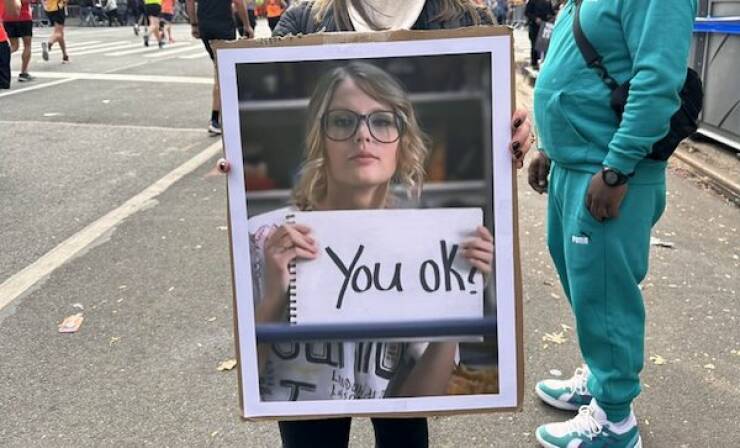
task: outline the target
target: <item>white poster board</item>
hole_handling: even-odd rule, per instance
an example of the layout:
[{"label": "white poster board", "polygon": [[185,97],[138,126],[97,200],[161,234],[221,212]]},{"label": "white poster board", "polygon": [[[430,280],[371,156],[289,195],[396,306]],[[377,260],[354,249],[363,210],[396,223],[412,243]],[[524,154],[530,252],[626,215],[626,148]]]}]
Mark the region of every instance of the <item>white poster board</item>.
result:
[{"label": "white poster board", "polygon": [[[221,45],[217,51],[225,151],[232,168],[228,176],[229,212],[240,394],[243,416],[248,419],[272,418],[293,419],[356,415],[430,415],[518,408],[522,402],[521,293],[518,262],[515,185],[510,153],[513,77],[511,29],[500,27],[479,27],[451,31],[332,34]],[[306,83],[322,76],[323,64],[339,64],[355,60],[378,64],[387,70],[419,69],[428,74],[426,90],[409,94],[423,121],[430,120],[427,128],[435,139],[430,146],[429,175],[443,180],[424,183],[421,207],[446,207],[445,213],[455,214],[460,203],[482,208],[484,221],[496,240],[492,279],[484,289],[483,319],[468,319],[479,313],[479,298],[470,299],[471,308],[447,307],[444,312],[415,306],[416,311],[436,315],[441,325],[420,326],[406,320],[403,326],[378,322],[371,312],[362,312],[370,322],[359,325],[321,321],[319,312],[305,311],[306,322],[290,323],[287,305],[284,321],[258,322],[255,310],[260,302],[258,283],[265,270],[259,259],[268,230],[284,224],[285,211],[263,214],[268,204],[284,206],[290,204],[290,185],[300,172],[287,170],[282,178],[264,180],[264,161],[253,162],[255,148],[267,146],[266,141],[287,137],[290,121],[300,122],[309,102],[300,86],[287,85],[282,92],[270,88],[285,82]],[[464,317],[452,333],[472,328],[472,334],[486,337],[480,348],[459,345],[451,378],[455,381],[485,373],[493,388],[456,390],[453,380],[445,391],[434,395],[402,396],[393,393],[408,360],[412,369],[429,345],[409,342],[397,346],[374,342],[400,329],[409,341],[432,340],[445,333],[446,320],[439,313]],[[321,387],[346,374],[355,375],[353,381],[378,388],[375,394],[319,394]],[[300,140],[298,144],[272,144],[260,154],[268,159],[269,169],[279,171],[282,159],[301,156]],[[473,162],[460,158],[465,146],[446,148],[446,162],[437,149],[451,143],[456,131],[479,128],[483,133],[461,142],[475,150]],[[415,232],[456,232],[468,218],[428,219]],[[315,268],[298,264],[300,289],[311,289],[310,283],[334,274],[325,266]],[[328,242],[343,239],[339,214],[326,229],[319,220],[311,222]],[[372,254],[374,259],[392,248],[407,248],[415,236],[407,234],[397,240],[384,235],[384,251]],[[434,174],[435,164],[453,169],[458,163],[471,173],[458,182],[451,176]],[[446,70],[433,70],[436,64],[446,64],[460,77],[442,82]],[[307,377],[296,381],[279,369],[291,365],[294,373],[304,372]],[[286,127],[283,131],[264,132],[277,116]],[[451,122],[469,116],[480,122],[449,128]],[[358,294],[344,299],[359,306],[365,298]],[[429,256],[439,257],[440,246],[431,245]],[[259,190],[246,186],[260,175]],[[384,371],[387,376],[364,378],[368,373]],[[450,105],[426,111],[440,100]],[[295,219],[313,220],[311,211]],[[273,396],[264,395],[265,387],[278,391]],[[266,367],[263,363],[262,350],[270,354]],[[336,291],[326,301],[336,306]],[[345,331],[348,336],[337,341],[337,331]],[[301,386],[314,392],[303,395],[298,393]],[[472,276],[477,291],[483,281]],[[333,330],[333,338],[316,339]],[[418,317],[404,311],[404,317],[412,320]],[[354,219],[352,225],[365,226]],[[421,82],[420,76],[409,82]]]}]

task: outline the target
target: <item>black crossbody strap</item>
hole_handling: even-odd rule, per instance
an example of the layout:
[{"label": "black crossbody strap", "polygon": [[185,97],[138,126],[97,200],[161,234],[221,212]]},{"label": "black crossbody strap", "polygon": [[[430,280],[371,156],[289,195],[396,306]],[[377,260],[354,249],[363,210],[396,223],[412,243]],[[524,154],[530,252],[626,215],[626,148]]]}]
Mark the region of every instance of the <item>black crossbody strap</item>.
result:
[{"label": "black crossbody strap", "polygon": [[616,90],[619,86],[616,80],[610,76],[606,68],[603,64],[603,59],[586,37],[582,30],[579,17],[582,0],[574,0],[576,5],[573,20],[573,32],[576,43],[589,68],[595,69],[602,80],[612,91]]}]

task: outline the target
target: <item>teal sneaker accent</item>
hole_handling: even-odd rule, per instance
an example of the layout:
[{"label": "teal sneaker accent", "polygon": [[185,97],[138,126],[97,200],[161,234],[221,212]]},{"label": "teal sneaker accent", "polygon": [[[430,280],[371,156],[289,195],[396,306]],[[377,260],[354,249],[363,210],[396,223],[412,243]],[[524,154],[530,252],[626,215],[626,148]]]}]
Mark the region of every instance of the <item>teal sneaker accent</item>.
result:
[{"label": "teal sneaker accent", "polygon": [[642,448],[642,442],[636,420],[633,413],[625,422],[616,425],[606,420],[605,413],[599,409],[595,409],[594,401],[591,406],[584,406],[580,408],[579,413],[575,418],[564,422],[547,424],[539,427],[536,432],[536,438],[542,447],[551,448]]},{"label": "teal sneaker accent", "polygon": [[535,387],[535,393],[544,402],[556,408],[564,410],[577,410],[582,406],[588,405],[592,401],[592,396],[588,390],[587,383],[590,373],[586,365],[575,370],[574,376],[566,380],[557,380],[551,379],[538,382]]}]

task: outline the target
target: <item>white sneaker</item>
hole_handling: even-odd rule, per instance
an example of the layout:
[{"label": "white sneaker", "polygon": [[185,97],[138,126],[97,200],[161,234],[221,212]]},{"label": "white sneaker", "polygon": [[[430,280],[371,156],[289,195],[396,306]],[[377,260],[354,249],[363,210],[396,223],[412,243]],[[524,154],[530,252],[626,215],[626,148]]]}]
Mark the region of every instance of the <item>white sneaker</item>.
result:
[{"label": "white sneaker", "polygon": [[577,416],[570,420],[558,423],[552,423],[540,426],[536,432],[537,441],[545,448],[600,448],[604,447],[619,448],[642,448],[641,438],[635,416],[633,412],[624,420],[618,423],[613,423],[607,420],[606,414],[593,399],[590,405],[581,407]]},{"label": "white sneaker", "polygon": [[535,391],[538,397],[546,403],[556,408],[564,410],[578,410],[581,406],[588,405],[592,400],[592,396],[587,387],[587,384],[590,373],[588,366],[584,365],[575,370],[574,376],[566,380],[561,380],[549,379],[538,382],[535,387]]}]

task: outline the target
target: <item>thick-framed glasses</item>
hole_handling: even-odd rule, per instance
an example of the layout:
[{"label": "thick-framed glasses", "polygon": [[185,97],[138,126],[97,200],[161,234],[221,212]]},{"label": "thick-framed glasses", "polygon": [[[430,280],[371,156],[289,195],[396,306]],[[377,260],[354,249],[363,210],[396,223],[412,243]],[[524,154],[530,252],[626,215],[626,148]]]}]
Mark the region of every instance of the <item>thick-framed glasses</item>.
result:
[{"label": "thick-framed glasses", "polygon": [[403,123],[400,117],[394,111],[375,111],[365,115],[359,114],[351,110],[337,109],[328,111],[322,118],[322,124],[324,132],[329,139],[336,141],[345,141],[350,139],[355,135],[360,125],[364,120],[372,137],[382,143],[392,143],[398,141],[403,132]]}]

